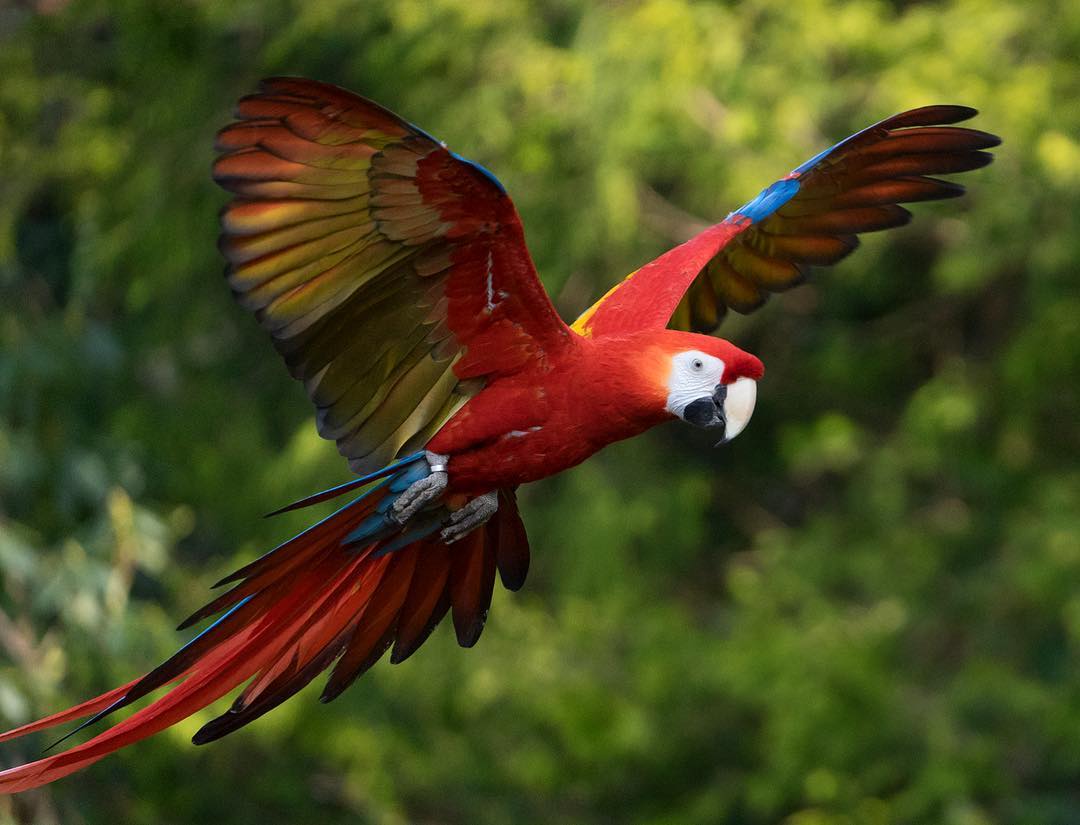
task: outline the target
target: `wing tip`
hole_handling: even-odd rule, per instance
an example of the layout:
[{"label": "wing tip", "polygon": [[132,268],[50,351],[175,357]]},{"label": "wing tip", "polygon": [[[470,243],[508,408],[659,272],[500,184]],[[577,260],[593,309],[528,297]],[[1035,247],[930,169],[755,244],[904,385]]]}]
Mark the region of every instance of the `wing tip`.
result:
[{"label": "wing tip", "polygon": [[945,125],[962,122],[973,118],[979,114],[979,110],[973,107],[959,104],[929,104],[902,111],[877,124],[886,128],[901,128],[913,126]]}]

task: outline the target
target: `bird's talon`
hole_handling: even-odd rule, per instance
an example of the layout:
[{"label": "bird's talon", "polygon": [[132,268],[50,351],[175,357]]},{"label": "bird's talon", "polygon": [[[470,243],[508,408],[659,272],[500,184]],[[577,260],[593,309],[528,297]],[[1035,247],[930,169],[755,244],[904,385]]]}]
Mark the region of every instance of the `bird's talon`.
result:
[{"label": "bird's talon", "polygon": [[472,499],[463,507],[451,513],[449,519],[450,523],[440,532],[440,536],[445,544],[452,544],[489,520],[498,511],[498,496],[496,492],[491,492]]},{"label": "bird's talon", "polygon": [[403,525],[419,511],[442,495],[448,484],[448,476],[446,470],[437,468],[445,468],[448,457],[428,452],[427,461],[432,470],[429,475],[414,482],[399,495],[391,507],[388,516],[395,523]]}]

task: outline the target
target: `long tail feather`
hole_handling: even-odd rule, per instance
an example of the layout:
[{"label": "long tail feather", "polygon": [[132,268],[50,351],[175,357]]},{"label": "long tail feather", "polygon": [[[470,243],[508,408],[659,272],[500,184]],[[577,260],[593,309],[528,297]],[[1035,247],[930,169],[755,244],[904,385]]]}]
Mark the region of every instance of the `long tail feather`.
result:
[{"label": "long tail feather", "polygon": [[310,506],[338,497],[391,474],[400,468],[414,462],[425,453],[418,452],[407,456],[379,470],[349,481],[345,483],[306,497],[279,508],[266,514],[268,518],[276,515]]},{"label": "long tail feather", "polygon": [[95,698],[28,724],[15,728],[0,735],[0,742],[20,737],[35,732],[52,728],[65,723],[98,713],[123,698],[126,692],[140,680],[136,679]]},{"label": "long tail feather", "polygon": [[[392,662],[401,662],[416,650],[451,608],[459,643],[469,647],[479,638],[490,603],[497,566],[507,587],[520,587],[528,564],[528,546],[511,490],[500,491],[500,509],[489,523],[450,547],[432,533],[386,553],[382,551],[400,538],[383,528],[385,510],[401,475],[411,470],[408,463],[329,517],[225,579],[236,586],[195,613],[186,625],[221,612],[220,618],[146,676],[68,709],[0,735],[0,742],[86,717],[93,723],[170,684],[167,692],[123,721],[69,750],[0,772],[0,794],[23,791],[58,779],[186,718],[247,683],[228,710],[202,727],[192,740],[197,744],[213,741],[249,723],[279,705],[333,665],[321,701],[334,699],[393,647]],[[349,535],[367,523],[379,528],[363,547],[349,542]]]}]

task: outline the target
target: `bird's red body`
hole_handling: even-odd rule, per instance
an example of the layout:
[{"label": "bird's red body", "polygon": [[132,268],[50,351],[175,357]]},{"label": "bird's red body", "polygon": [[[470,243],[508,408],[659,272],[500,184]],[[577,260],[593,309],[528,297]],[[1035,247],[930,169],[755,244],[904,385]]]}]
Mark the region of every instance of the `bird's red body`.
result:
[{"label": "bird's red body", "polygon": [[727,309],[751,312],[770,294],[800,283],[809,265],[838,261],[855,247],[858,233],[900,225],[911,217],[898,203],[958,196],[962,188],[927,175],[974,169],[989,162],[994,136],[950,125],[975,113],[960,106],[929,106],[902,113],[857,133],[797,168],[727,218],[630,275],[569,326],[560,319],[535,272],[514,205],[493,175],[378,105],[331,85],[278,77],[238,103],[237,120],[218,134],[215,180],[235,196],[222,213],[221,249],[229,263],[228,281],[241,305],[253,312],[317,407],[316,424],[363,477],[292,505],[301,506],[364,489],[337,512],[221,581],[231,586],[181,625],[221,617],[148,675],[73,708],[0,735],[0,741],[91,715],[90,723],[165,687],[167,692],[123,721],[70,750],[0,772],[0,793],[24,790],[59,778],[189,716],[244,684],[231,707],[195,734],[199,744],[224,736],[272,709],[329,668],[323,699],[335,698],[389,649],[395,664],[413,653],[448,612],[463,647],[480,638],[497,574],[511,591],[523,586],[530,550],[515,501],[514,488],[574,466],[605,446],[675,417],[735,437],[750,418],[762,363],[724,340],[683,330],[712,331]]},{"label": "bird's red body", "polygon": [[760,360],[719,339],[671,330],[648,330],[641,333],[597,339],[578,337],[557,355],[557,362],[495,381],[451,418],[427,445],[432,452],[449,454],[450,490],[473,494],[542,479],[577,465],[608,444],[635,436],[675,416],[665,409],[666,394],[662,392],[672,353],[693,348],[713,353],[733,366],[725,375],[729,382],[743,376],[756,380],[764,373]]}]

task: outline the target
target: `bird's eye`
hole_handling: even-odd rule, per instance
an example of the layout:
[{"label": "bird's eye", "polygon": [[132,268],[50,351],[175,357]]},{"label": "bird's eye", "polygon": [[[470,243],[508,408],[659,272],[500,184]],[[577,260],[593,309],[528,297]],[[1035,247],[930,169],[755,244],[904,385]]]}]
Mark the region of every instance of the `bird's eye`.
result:
[{"label": "bird's eye", "polygon": [[703,363],[701,359],[694,359],[692,362],[692,367],[695,371],[699,371],[703,369]]}]

